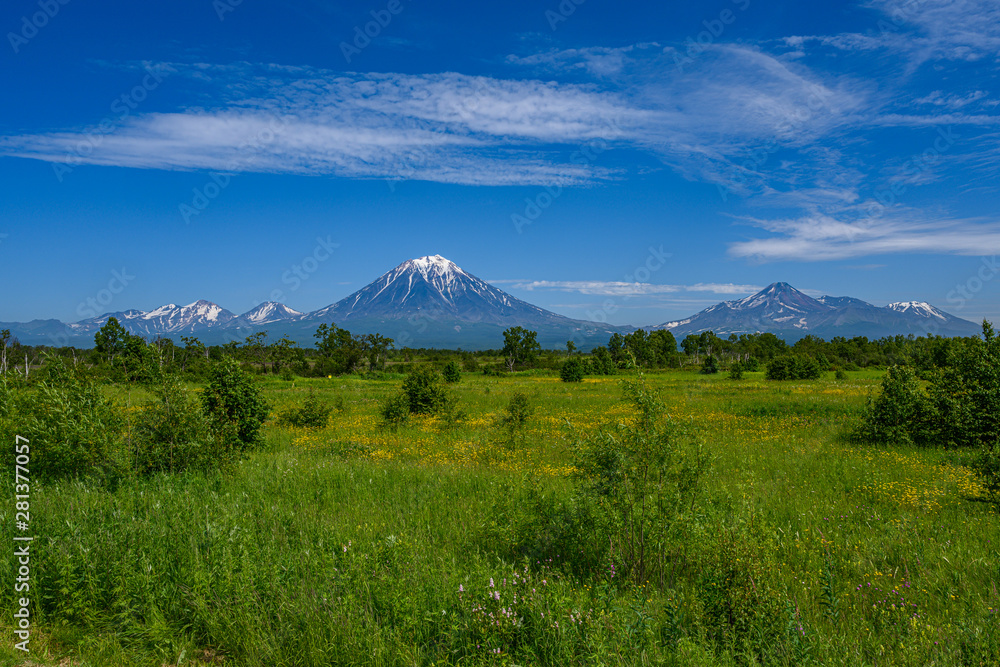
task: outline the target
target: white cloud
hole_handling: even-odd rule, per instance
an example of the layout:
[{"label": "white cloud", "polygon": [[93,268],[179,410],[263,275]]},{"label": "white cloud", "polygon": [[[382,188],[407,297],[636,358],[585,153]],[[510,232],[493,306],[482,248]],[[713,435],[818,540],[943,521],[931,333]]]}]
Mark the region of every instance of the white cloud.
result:
[{"label": "white cloud", "polygon": [[214,108],[134,115],[112,132],[94,137],[83,130],[0,137],[0,152],[7,155],[62,162],[149,168],[320,174],[362,178],[401,178],[472,184],[576,184],[611,177],[612,171],[595,165],[569,162],[550,151],[551,145],[574,144],[597,137],[614,142],[648,121],[651,112],[631,107],[614,94],[598,92],[585,86],[527,81],[509,81],[448,73],[435,75],[339,75],[314,70],[266,67],[255,75],[237,67],[176,67],[181,71],[211,79],[229,95]]},{"label": "white cloud", "polygon": [[825,214],[817,213],[798,218],[775,220],[751,220],[754,224],[774,234],[770,237],[754,239],[730,244],[730,255],[762,261],[823,261],[884,254],[938,254],[979,255],[1000,253],[1000,223],[965,220],[927,220],[913,219],[910,212],[894,210],[880,218],[863,218],[852,221],[844,221]]},{"label": "white cloud", "polygon": [[510,283],[510,288],[528,291],[542,290],[572,292],[588,295],[619,296],[636,296],[666,294],[685,292],[709,292],[717,294],[751,294],[761,290],[761,287],[753,285],[741,285],[729,283],[700,283],[692,285],[664,285],[634,282],[616,281],[586,281],[500,280],[495,283]]}]

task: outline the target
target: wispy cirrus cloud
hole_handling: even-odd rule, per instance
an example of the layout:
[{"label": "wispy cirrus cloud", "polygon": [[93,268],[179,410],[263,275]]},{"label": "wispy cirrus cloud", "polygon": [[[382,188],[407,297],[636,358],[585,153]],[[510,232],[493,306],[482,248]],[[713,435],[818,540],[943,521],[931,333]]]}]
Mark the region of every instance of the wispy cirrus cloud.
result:
[{"label": "wispy cirrus cloud", "polygon": [[492,282],[503,284],[509,284],[510,288],[528,291],[552,291],[571,292],[588,295],[615,296],[638,296],[682,293],[686,292],[741,295],[754,293],[763,288],[759,286],[728,283],[701,283],[690,285],[675,285],[617,281],[558,281],[536,280],[497,280]]},{"label": "wispy cirrus cloud", "polygon": [[495,79],[450,73],[431,75],[364,74],[344,75],[304,68],[175,66],[195,80],[211,82],[224,98],[212,108],[192,108],[178,112],[135,114],[83,156],[74,150],[86,132],[65,131],[0,137],[0,152],[7,155],[79,163],[162,169],[327,174],[352,178],[405,178],[469,184],[570,184],[596,181],[613,175],[608,169],[565,161],[554,148],[599,135],[611,141],[645,123],[656,112],[629,106],[617,96],[578,85]]},{"label": "wispy cirrus cloud", "polygon": [[760,261],[828,261],[873,255],[910,254],[950,254],[975,256],[1000,253],[1000,223],[977,220],[930,220],[913,217],[912,212],[894,212],[878,220],[861,219],[850,222],[819,213],[792,219],[759,219],[747,221],[775,235],[768,237],[732,243],[729,248],[729,255]]},{"label": "wispy cirrus cloud", "polygon": [[518,78],[506,79],[449,73],[415,75],[338,73],[310,68],[241,64],[225,66],[171,64],[184,77],[205,87],[214,104],[132,115],[84,156],[74,150],[87,131],[76,129],[0,137],[1,154],[51,161],[161,169],[320,174],[351,178],[400,178],[480,185],[573,185],[619,177],[611,168],[568,158],[566,154],[586,141],[597,140],[657,157],[666,164],[695,178],[722,179],[752,146],[776,139],[798,146],[821,133],[823,124],[857,105],[846,90],[834,90],[750,48],[714,46],[690,72],[665,78],[656,75],[657,66],[670,60],[656,44],[634,49],[581,50],[576,59],[612,58],[628,71],[628,86],[609,81],[588,84]]}]

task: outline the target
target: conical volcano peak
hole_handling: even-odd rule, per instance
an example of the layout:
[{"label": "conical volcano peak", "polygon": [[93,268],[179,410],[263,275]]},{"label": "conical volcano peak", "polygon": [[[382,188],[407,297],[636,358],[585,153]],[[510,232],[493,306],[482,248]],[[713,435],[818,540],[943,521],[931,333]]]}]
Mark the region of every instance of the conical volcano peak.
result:
[{"label": "conical volcano peak", "polygon": [[399,266],[396,270],[414,270],[418,272],[426,279],[433,275],[442,276],[449,276],[455,274],[465,275],[465,272],[455,263],[440,255],[429,255],[422,257],[408,260]]}]

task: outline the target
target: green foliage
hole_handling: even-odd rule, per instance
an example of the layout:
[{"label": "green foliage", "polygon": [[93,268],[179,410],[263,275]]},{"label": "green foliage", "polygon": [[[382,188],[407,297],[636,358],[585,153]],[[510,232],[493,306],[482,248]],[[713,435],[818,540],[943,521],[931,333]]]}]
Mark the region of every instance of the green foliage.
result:
[{"label": "green foliage", "polygon": [[707,458],[701,449],[681,427],[665,418],[665,406],[657,393],[648,387],[643,377],[636,381],[622,381],[624,398],[636,410],[635,421],[600,429],[595,433],[578,440],[575,446],[574,465],[582,493],[596,503],[603,516],[602,529],[617,562],[621,565],[624,574],[641,583],[654,574],[662,576],[663,552],[657,548],[677,533],[702,491],[702,477],[707,467]]},{"label": "green foliage", "polygon": [[242,451],[256,448],[262,443],[261,427],[268,415],[269,407],[252,377],[241,368],[238,362],[230,357],[212,367],[209,376],[209,382],[202,396],[204,409],[220,434],[220,438],[226,447]]},{"label": "green foliage", "polygon": [[560,377],[563,382],[582,382],[585,372],[585,363],[576,357],[571,357],[563,364],[560,370]]},{"label": "green foliage", "polygon": [[797,380],[818,379],[821,375],[821,368],[819,362],[810,357],[795,355],[777,356],[768,363],[766,373],[766,380]]},{"label": "green foliage", "polygon": [[735,362],[730,367],[728,378],[734,380],[742,380],[744,376],[744,365],[740,362]]},{"label": "green foliage", "polygon": [[[75,369],[68,367],[58,358],[50,358],[39,384],[14,390],[4,381],[4,413],[0,420],[0,432],[5,443],[13,443],[17,434],[28,439],[31,449],[31,479],[50,480],[65,478],[77,478],[93,480],[99,483],[114,483],[128,475],[130,464],[123,440],[124,422],[119,408],[103,396],[99,388],[90,380],[81,376]],[[9,470],[13,469],[13,444],[3,447],[3,459]]]},{"label": "green foliage", "polygon": [[291,407],[279,413],[276,418],[277,424],[316,429],[326,427],[333,407],[319,400],[312,388],[306,398],[301,405]]},{"label": "green foliage", "polygon": [[441,375],[431,368],[417,368],[410,372],[402,383],[402,390],[407,399],[410,412],[414,414],[437,414],[447,407],[449,398],[447,392],[441,385]]},{"label": "green foliage", "polygon": [[838,380],[846,380],[848,376],[847,376],[846,372],[842,369],[837,369],[835,372],[835,379]]},{"label": "green foliage", "polygon": [[410,416],[410,401],[408,397],[405,393],[399,393],[391,396],[380,406],[380,415],[384,423],[392,428],[396,428],[406,422]]},{"label": "green foliage", "polygon": [[153,391],[156,398],[154,402],[142,407],[132,432],[131,445],[135,471],[141,475],[159,472],[176,472],[189,469],[205,469],[226,461],[229,453],[224,442],[219,442],[212,431],[212,424],[202,410],[200,402],[173,377],[166,376]]},{"label": "green foliage", "polygon": [[534,408],[530,403],[529,397],[523,392],[512,393],[507,406],[500,420],[502,425],[506,427],[519,430],[524,428],[531,417],[534,413]]},{"label": "green foliage", "polygon": [[445,365],[442,371],[443,378],[448,384],[460,382],[461,378],[461,372],[458,363],[452,360]]},{"label": "green foliage", "polygon": [[855,439],[872,443],[910,444],[926,441],[931,421],[928,416],[930,404],[915,375],[913,368],[894,366],[889,368],[881,383],[881,391],[877,396],[869,397],[862,424],[855,434]]},{"label": "green foliage", "polygon": [[992,447],[1000,441],[1000,340],[989,323],[983,321],[983,338],[971,338],[956,346],[946,367],[933,378],[930,388],[930,398],[939,419],[938,437],[941,443],[954,447],[970,447],[982,449]]},{"label": "green foliage", "polygon": [[[319,325],[314,335],[316,339],[316,347],[319,357],[314,367],[314,374],[319,376],[348,374],[354,372],[365,357],[366,351],[365,336],[353,336],[348,330],[324,323]],[[387,345],[392,342],[388,339],[383,339]],[[376,355],[376,359],[382,358]]]},{"label": "green foliage", "polygon": [[532,364],[541,348],[537,340],[537,332],[531,331],[519,326],[509,328],[503,332],[504,338],[504,344],[502,351],[507,366],[507,370],[512,372],[518,366],[524,367]]},{"label": "green foliage", "polygon": [[607,347],[600,346],[593,349],[591,356],[589,373],[596,375],[613,375],[616,370],[616,365]]},{"label": "green foliage", "polygon": [[705,357],[705,358],[700,371],[701,374],[715,374],[719,372],[718,362],[712,354]]},{"label": "green foliage", "polygon": [[126,340],[129,335],[128,331],[123,327],[115,317],[110,317],[106,323],[95,334],[95,350],[106,358],[109,363],[113,361],[115,357],[124,351]]}]

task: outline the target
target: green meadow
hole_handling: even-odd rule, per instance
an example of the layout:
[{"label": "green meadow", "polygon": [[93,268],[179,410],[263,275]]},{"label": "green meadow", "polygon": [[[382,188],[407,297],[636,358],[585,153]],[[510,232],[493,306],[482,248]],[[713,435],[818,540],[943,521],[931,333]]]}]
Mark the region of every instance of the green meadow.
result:
[{"label": "green meadow", "polygon": [[[1000,517],[961,452],[923,447],[860,447],[844,437],[859,422],[867,396],[878,388],[881,371],[859,371],[807,381],[765,381],[762,371],[738,380],[674,370],[644,373],[646,386],[659,392],[667,419],[704,458],[704,470],[650,550],[650,567],[643,578],[623,572],[621,553],[592,542],[577,464],[580,441],[636,422],[636,409],[624,399],[620,380],[635,372],[565,384],[552,370],[497,377],[468,373],[449,387],[455,406],[447,415],[415,416],[394,428],[383,423],[379,407],[400,388],[403,374],[261,381],[271,410],[263,448],[222,469],[130,479],[111,491],[82,482],[32,483],[32,625],[29,655],[14,648],[14,493],[0,510],[3,544],[1,665],[648,665],[1000,665]],[[334,409],[324,428],[281,427],[273,417],[311,394]],[[531,414],[518,430],[503,424],[511,396],[526,394]],[[143,390],[106,389],[126,416],[148,398]]]}]

